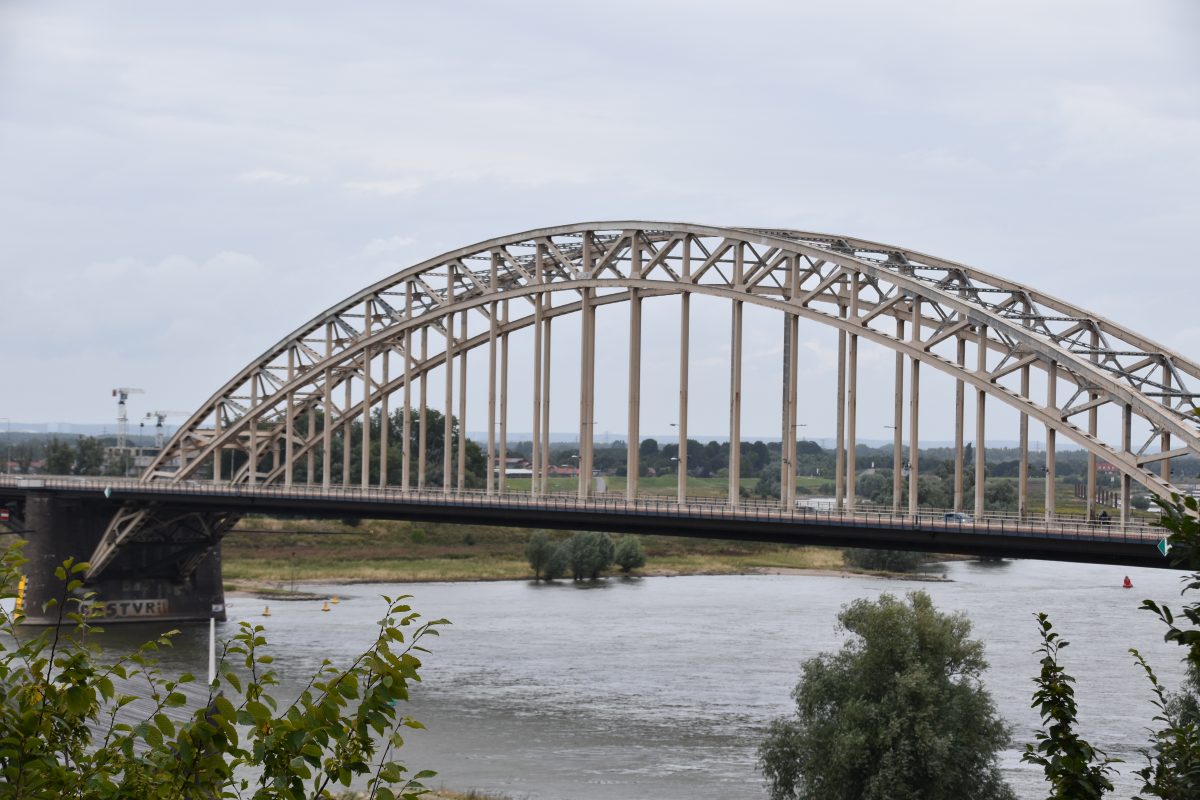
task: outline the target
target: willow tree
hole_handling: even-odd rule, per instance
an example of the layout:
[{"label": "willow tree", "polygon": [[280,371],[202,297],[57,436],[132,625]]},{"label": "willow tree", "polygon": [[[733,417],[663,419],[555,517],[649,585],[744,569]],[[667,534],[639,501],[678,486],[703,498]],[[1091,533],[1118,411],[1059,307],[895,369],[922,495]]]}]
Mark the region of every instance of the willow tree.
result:
[{"label": "willow tree", "polygon": [[980,679],[987,666],[982,643],[970,638],[971,624],[964,615],[938,613],[925,592],[912,592],[905,602],[885,593],[876,601],[860,599],[842,609],[838,621],[851,636],[838,653],[822,653],[802,664],[802,678],[792,693],[796,706],[794,715],[774,720],[758,752],[771,800],[962,800],[1010,800],[1015,796],[998,774],[997,755],[1011,737]]}]

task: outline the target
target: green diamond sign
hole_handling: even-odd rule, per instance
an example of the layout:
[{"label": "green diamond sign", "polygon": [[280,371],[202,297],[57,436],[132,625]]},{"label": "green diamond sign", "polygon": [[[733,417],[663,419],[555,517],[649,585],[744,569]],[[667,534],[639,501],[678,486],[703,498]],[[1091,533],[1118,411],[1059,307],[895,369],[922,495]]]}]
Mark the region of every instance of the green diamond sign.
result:
[{"label": "green diamond sign", "polygon": [[1162,556],[1166,557],[1171,549],[1171,545],[1167,538],[1161,538],[1157,544],[1157,548]]}]

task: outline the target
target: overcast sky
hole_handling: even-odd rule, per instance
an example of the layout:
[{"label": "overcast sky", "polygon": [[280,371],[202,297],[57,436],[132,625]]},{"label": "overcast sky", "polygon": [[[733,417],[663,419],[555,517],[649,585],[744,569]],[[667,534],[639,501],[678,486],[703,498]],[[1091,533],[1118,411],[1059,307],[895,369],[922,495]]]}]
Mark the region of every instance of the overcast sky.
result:
[{"label": "overcast sky", "polygon": [[[245,364],[299,324],[363,286],[437,253],[504,233],[586,219],[648,219],[788,227],[851,234],[922,250],[1007,276],[1104,314],[1190,356],[1200,358],[1195,233],[1200,214],[1200,5],[1193,0],[1130,2],[1082,0],[783,2],[715,2],[311,3],[8,2],[0,5],[0,290],[3,330],[0,417],[22,422],[107,422],[114,418],[113,386],[144,387],[129,413],[193,409]],[[664,432],[675,419],[673,343],[649,355],[643,432]],[[777,323],[751,321],[749,386],[778,386]],[[715,304],[695,321],[706,357],[727,358],[727,313]],[[728,423],[727,390],[716,390],[693,410],[692,431],[720,434]],[[813,375],[829,376],[828,331],[804,333]],[[744,427],[752,436],[777,434],[778,413],[751,408]],[[813,435],[831,433],[832,398],[802,412]],[[650,329],[675,332],[674,305],[647,313]],[[866,375],[890,375],[890,355],[864,355]],[[571,430],[576,403],[566,400],[555,411],[554,430]],[[926,436],[950,435],[933,400]],[[624,427],[624,406],[618,404],[596,429]],[[510,427],[527,431],[523,411]]]}]

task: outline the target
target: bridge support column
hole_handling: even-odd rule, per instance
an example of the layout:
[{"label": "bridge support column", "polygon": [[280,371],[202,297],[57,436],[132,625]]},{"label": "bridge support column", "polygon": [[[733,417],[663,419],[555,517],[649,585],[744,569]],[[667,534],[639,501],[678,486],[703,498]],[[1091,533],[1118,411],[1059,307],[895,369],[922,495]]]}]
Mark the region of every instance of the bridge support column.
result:
[{"label": "bridge support column", "polygon": [[[498,491],[503,494],[507,491],[507,448],[508,384],[509,343],[508,332],[500,335],[500,376],[499,399],[499,464]],[[501,324],[506,326],[509,321],[509,302],[505,300],[501,304]],[[462,452],[463,464],[466,460],[465,441],[465,422],[460,422],[460,428],[463,432],[464,448]]]},{"label": "bridge support column", "polygon": [[448,312],[445,318],[444,367],[443,446],[442,494],[450,494],[452,487],[452,462],[454,450],[453,439],[453,387],[454,381],[453,372],[454,342],[454,312]]},{"label": "bridge support column", "polygon": [[[380,418],[381,422],[378,487],[383,488],[389,484],[388,465],[388,452],[390,444],[389,437],[391,424],[389,394],[381,391],[380,398]],[[389,385],[389,365],[391,356],[387,349],[382,349],[381,354],[381,387]]]},{"label": "bridge support column", "polygon": [[[986,452],[986,392],[982,389],[977,391],[976,421],[975,471],[974,502],[974,514],[976,518],[982,517],[985,510]],[[977,371],[981,377],[985,376],[987,371],[986,359],[987,355],[987,326],[979,325],[979,332],[977,362]]]},{"label": "bridge support column", "polygon": [[411,489],[411,400],[412,334],[411,329],[404,332],[404,373],[403,406],[401,425],[402,450],[401,479],[401,489],[405,494]]},{"label": "bridge support column", "polygon": [[736,300],[732,302],[731,323],[731,337],[730,416],[729,448],[728,469],[728,504],[732,507],[738,506],[740,501],[740,443],[742,348],[742,319],[743,309],[741,301]]},{"label": "bridge support column", "polygon": [[348,375],[343,383],[344,391],[344,397],[342,419],[342,468],[341,485],[348,488],[351,482],[352,462],[352,418],[351,414],[352,402],[352,380]]},{"label": "bridge support column", "polygon": [[[1169,407],[1171,402],[1170,396],[1172,383],[1171,366],[1168,358],[1164,356],[1164,362],[1162,368],[1163,379],[1162,396],[1162,404]],[[1171,480],[1171,458],[1161,460],[1160,471],[1162,480],[1169,484]],[[1170,451],[1172,438],[1171,433],[1165,430],[1160,434],[1160,448],[1163,453]]]},{"label": "bridge support column", "polygon": [[[226,620],[219,544],[194,552],[199,564],[186,576],[174,580],[163,573],[160,564],[174,559],[182,547],[177,542],[136,542],[123,549],[106,572],[82,591],[95,592],[94,605],[97,620],[103,624],[126,622]],[[25,520],[28,542],[23,551],[28,561],[22,569],[27,579],[24,608],[27,622],[34,624],[54,624],[59,618],[59,607],[43,611],[44,604],[54,598],[67,613],[78,609],[70,604],[63,606],[65,585],[53,572],[68,556],[80,561],[89,559],[113,514],[113,505],[106,501],[65,498],[34,492],[25,501]]]},{"label": "bridge support column", "polygon": [[[678,471],[677,475],[678,491],[678,504],[685,504],[687,495],[688,457],[687,451],[690,327],[690,294],[684,291],[680,297],[681,302],[680,315],[679,391],[679,399],[677,429],[678,433]],[[689,249],[685,251],[685,277],[690,266],[690,240],[688,244]]]},{"label": "bridge support column", "polygon": [[[837,352],[838,363],[837,372],[835,430],[835,507],[841,511],[845,505],[846,457],[846,381],[847,333],[840,327],[838,331]],[[846,307],[842,304],[839,309],[839,316],[844,318],[846,314]]]},{"label": "bridge support column", "polygon": [[[469,348],[463,346],[458,356],[459,376],[458,429],[457,450],[456,487],[459,492],[465,490],[466,474],[466,466],[467,394],[468,360]],[[460,332],[459,341],[465,343],[468,339],[468,325],[467,312],[460,314]]]},{"label": "bridge support column", "polygon": [[[534,305],[532,389],[531,464],[530,494],[535,497],[541,493],[541,477],[544,466],[541,449],[541,425],[540,421],[541,405],[543,308],[543,297],[540,293],[533,296]],[[544,245],[538,243],[535,264],[535,282],[542,283],[542,257]],[[494,356],[491,363],[491,387],[490,392],[494,394]],[[489,458],[489,488],[491,485],[491,472],[493,468]],[[494,423],[494,412],[489,413],[489,426]],[[493,305],[493,327],[494,325],[495,305]],[[494,406],[494,401],[490,400],[489,404]]]},{"label": "bridge support column", "polygon": [[[961,379],[956,381],[955,402],[955,460],[953,510],[960,513],[963,509],[964,497],[964,474],[965,470],[964,439],[965,384]],[[957,360],[958,367],[965,370],[966,354],[966,339],[959,336],[956,340]]]},{"label": "bridge support column", "polygon": [[[1051,426],[1046,425],[1045,479],[1045,520],[1050,521],[1056,512],[1056,432]],[[1047,367],[1047,394],[1046,407],[1052,413],[1057,413],[1057,365],[1056,361],[1050,361]]]},{"label": "bridge support column", "polygon": [[594,355],[595,311],[592,301],[593,297],[593,290],[585,287],[582,292],[581,316],[580,401],[580,432],[578,470],[578,498],[587,499],[591,493],[593,424],[594,420]]},{"label": "bridge support column", "polygon": [[[1089,451],[1087,461],[1086,517],[1089,521],[1095,519],[1095,504],[1097,492],[1097,474],[1098,460],[1095,453]],[[1088,432],[1094,439],[1098,431],[1098,409],[1093,405],[1088,411]],[[1099,333],[1097,328],[1092,328],[1090,345],[1092,350],[1091,360],[1094,365],[1099,363]],[[1094,403],[1099,395],[1095,392],[1089,392],[1088,397],[1089,403]]]},{"label": "bridge support column", "polygon": [[[1019,443],[1020,457],[1018,481],[1018,515],[1022,520],[1027,513],[1028,505],[1029,429],[1029,416],[1022,411],[1019,421]],[[1021,368],[1020,376],[1020,394],[1022,398],[1029,399],[1030,389],[1030,369],[1027,364]]]},{"label": "bridge support column", "polygon": [[552,318],[547,318],[544,323],[543,344],[542,398],[542,412],[541,416],[542,432],[541,440],[542,450],[542,462],[541,491],[543,495],[548,494],[550,487],[550,433],[550,402],[552,342],[551,336],[552,328]]},{"label": "bridge support column", "polygon": [[[363,351],[363,367],[362,384],[363,398],[361,402],[359,416],[361,421],[360,440],[360,486],[363,490],[370,488],[370,473],[371,455],[370,448],[371,436],[370,432],[371,424],[371,401],[373,381],[371,375],[372,352],[369,348]],[[381,418],[381,428],[384,421]],[[367,328],[369,336],[369,322]]]},{"label": "bridge support column", "polygon": [[[905,356],[898,351],[895,356],[894,397],[894,412],[892,429],[894,434],[893,473],[893,499],[892,508],[893,514],[899,514],[901,506],[903,463],[903,409]],[[903,341],[905,334],[904,319],[897,317],[896,335],[897,341]]]},{"label": "bridge support column", "polygon": [[[419,380],[418,433],[417,486],[418,491],[424,490],[426,482],[427,436],[427,402],[428,388],[427,381],[428,369],[422,369]],[[420,363],[424,365],[428,363],[428,327],[421,327],[421,340]]]},{"label": "bridge support column", "polygon": [[[258,422],[256,421],[250,424],[248,434],[248,465],[247,484],[252,487],[256,484],[257,478],[259,456],[257,434]],[[258,403],[258,385],[259,379],[257,375],[252,375],[250,382],[250,408],[255,408]]]},{"label": "bridge support column", "polygon": [[[857,462],[856,458],[857,438],[856,424],[857,420],[857,381],[859,336],[852,333],[848,335],[848,379],[847,386],[846,433],[847,440],[846,457],[846,491],[847,505],[852,511],[856,504],[856,488]],[[859,272],[852,275],[849,303],[849,318],[858,321]]]},{"label": "bridge support column", "polygon": [[[637,289],[630,289],[629,312],[628,401],[627,472],[626,499],[635,500],[638,495],[638,481],[640,469],[640,401],[642,301]],[[635,255],[634,269],[640,269],[640,263]]]},{"label": "bridge support column", "polygon": [[[1124,404],[1122,413],[1121,440],[1122,438],[1121,451],[1127,455],[1132,449],[1132,405]],[[1131,495],[1131,479],[1129,475],[1122,473],[1121,483],[1120,512],[1120,522],[1123,527],[1128,524]]]},{"label": "bridge support column", "polygon": [[[222,482],[222,458],[225,447],[217,447],[213,453],[212,471],[213,481],[218,484]],[[223,422],[223,404],[218,402],[214,409],[214,437],[219,438],[222,432]]]},{"label": "bridge support column", "polygon": [[[295,408],[295,397],[294,392],[287,392],[287,406],[285,424],[285,456],[284,485],[289,487],[293,484],[295,431],[294,426]],[[291,356],[291,350],[288,355]]]},{"label": "bridge support column", "polygon": [[[327,366],[323,372],[322,393],[323,410],[322,431],[322,486],[327,489],[331,486],[332,478],[332,433],[333,415],[332,392],[332,370]],[[332,323],[326,323],[325,328],[325,355],[327,364],[332,352],[333,343]]]},{"label": "bridge support column", "polygon": [[[488,407],[487,424],[486,493],[491,496],[495,491],[496,463],[496,390],[497,368],[497,321],[498,304],[494,302],[489,307],[488,374]],[[535,301],[535,351],[534,382],[535,386],[534,413],[534,472],[536,476],[537,423],[538,377],[538,368],[537,337],[540,332],[540,296]],[[497,258],[493,254],[493,265]],[[536,488],[536,478],[533,482]]]},{"label": "bridge support column", "polygon": [[314,443],[316,439],[316,409],[310,405],[306,411],[307,423],[307,427],[306,442],[309,443],[308,450],[306,456],[306,483],[311,486],[315,481],[315,447]]},{"label": "bridge support column", "polygon": [[794,510],[795,504],[797,464],[798,396],[798,317],[794,314],[785,314],[784,323],[784,398],[783,445],[781,457],[781,504],[785,509]]},{"label": "bridge support column", "polygon": [[[919,393],[920,361],[916,358],[911,358],[910,400],[909,405],[910,419],[909,423],[910,433],[909,460],[909,514],[916,517],[919,506]],[[920,343],[921,305],[920,298],[914,297],[912,301],[912,329],[910,334],[913,344]]]}]

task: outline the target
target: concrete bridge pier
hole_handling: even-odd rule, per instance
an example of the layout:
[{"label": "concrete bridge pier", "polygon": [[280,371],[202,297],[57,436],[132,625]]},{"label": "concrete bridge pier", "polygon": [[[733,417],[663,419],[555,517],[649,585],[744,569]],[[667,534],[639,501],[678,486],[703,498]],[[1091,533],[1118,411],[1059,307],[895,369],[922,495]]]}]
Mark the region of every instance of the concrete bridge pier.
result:
[{"label": "concrete bridge pier", "polygon": [[[161,621],[202,621],[213,617],[221,621],[226,619],[219,543],[198,542],[185,536],[173,536],[170,530],[158,530],[154,541],[135,541],[126,546],[98,578],[86,584],[77,594],[94,593],[90,606],[94,618],[101,624]],[[71,556],[78,562],[89,559],[114,513],[114,505],[106,500],[64,496],[46,492],[32,492],[26,497],[24,512],[26,547],[24,608],[28,624],[55,624],[59,617],[59,608],[42,609],[53,598],[63,605],[66,584],[55,576],[55,569]],[[78,608],[67,602],[68,612]]]}]

